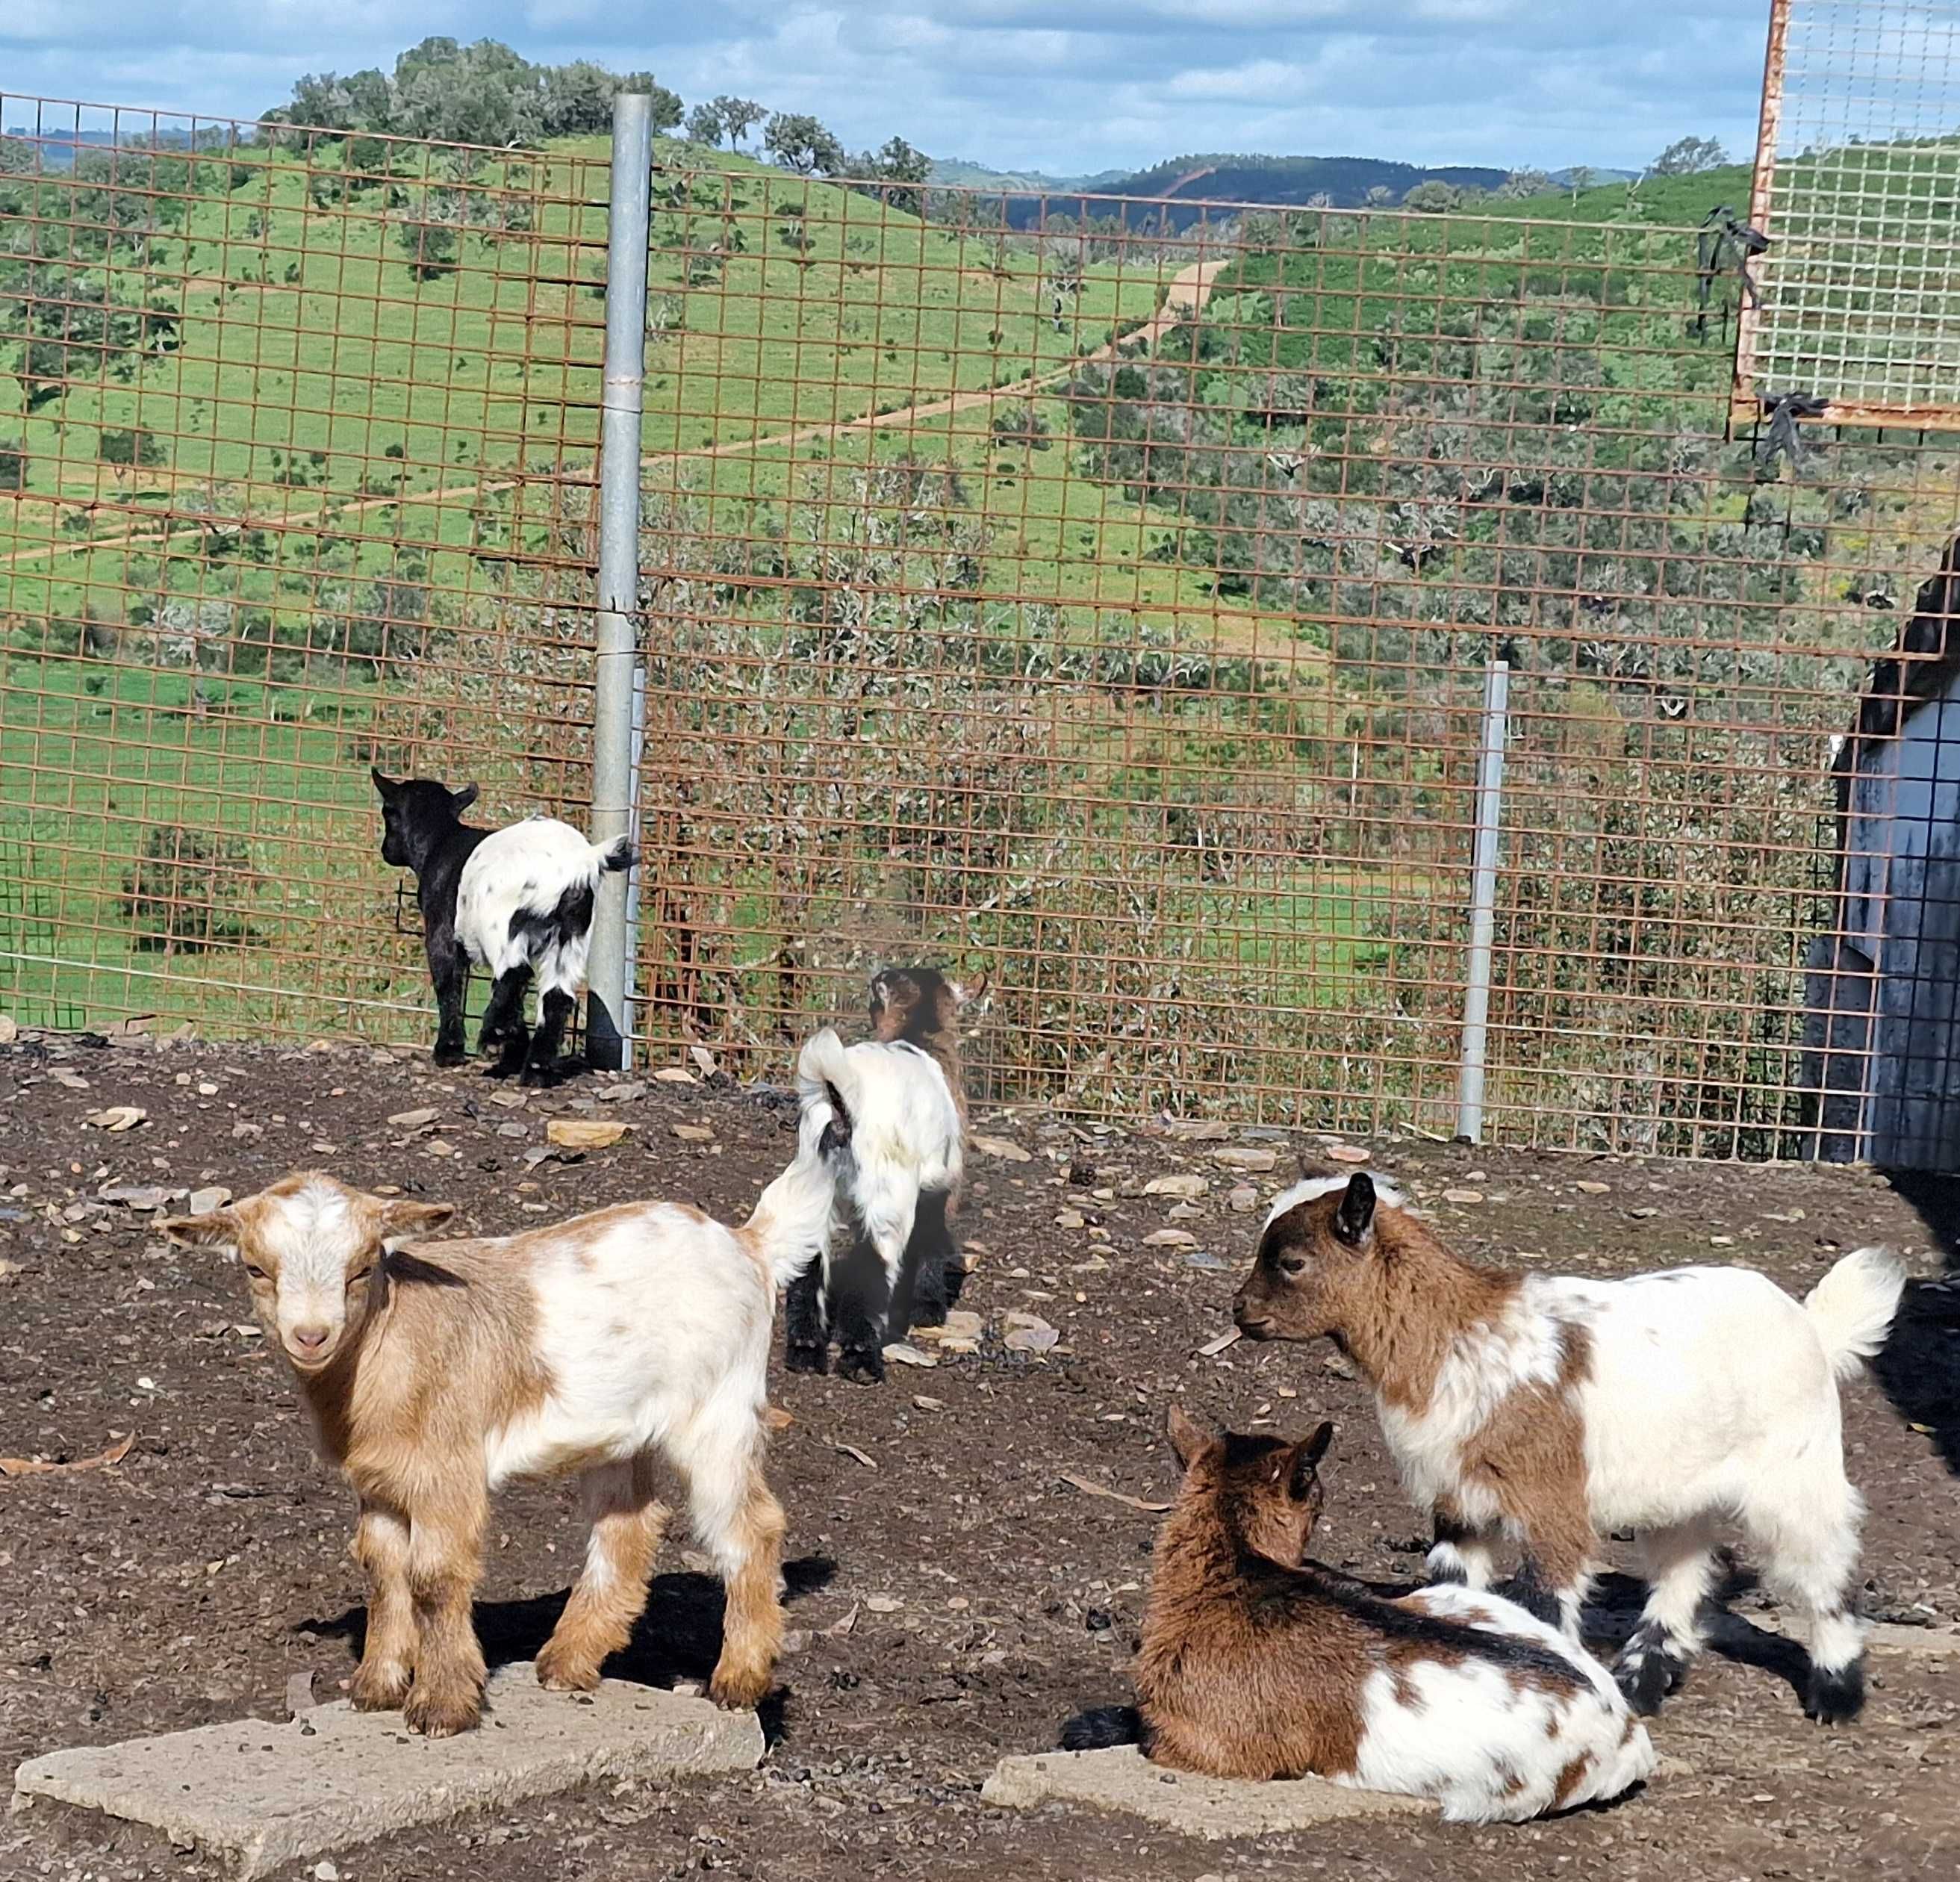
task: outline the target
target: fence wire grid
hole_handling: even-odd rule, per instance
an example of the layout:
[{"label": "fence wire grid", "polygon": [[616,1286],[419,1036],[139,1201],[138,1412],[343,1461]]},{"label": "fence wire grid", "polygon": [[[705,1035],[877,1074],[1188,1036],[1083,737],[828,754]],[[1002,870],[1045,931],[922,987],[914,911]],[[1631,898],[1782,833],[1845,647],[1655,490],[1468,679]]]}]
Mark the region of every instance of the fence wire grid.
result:
[{"label": "fence wire grid", "polygon": [[1960,4],[1955,0],[1774,0],[1752,208],[1752,225],[1771,240],[1753,268],[1761,301],[1743,313],[1740,378],[1752,398],[1799,393],[1825,400],[1832,418],[1960,428],[1960,274],[1953,237],[1960,221]]},{"label": "fence wire grid", "polygon": [[[870,967],[896,957],[988,970],[995,991],[971,1048],[978,1095],[1131,1116],[1162,1108],[1345,1132],[1454,1128],[1481,703],[1489,661],[1513,670],[1484,1116],[1494,1137],[1566,1147],[1756,1156],[1825,1148],[1880,1044],[1831,1019],[1869,960],[1820,995],[1822,953],[1844,932],[1837,759],[1960,517],[1953,441],[1914,432],[1807,426],[1799,455],[1730,427],[1738,281],[1703,303],[1694,214],[1664,225],[1636,191],[1614,221],[1560,199],[1440,215],[855,187],[663,144],[653,180],[640,601],[646,694],[635,1031],[656,1059],[703,1044],[737,1076],[779,1075],[808,1027],[860,1008]],[[0,419],[1,1008],[33,1026],[145,1012],[226,1033],[425,1039],[428,985],[379,843],[368,766],[480,783],[486,821],[590,803],[592,540],[607,174],[601,149],[468,151],[0,100],[0,351],[19,390]]]}]

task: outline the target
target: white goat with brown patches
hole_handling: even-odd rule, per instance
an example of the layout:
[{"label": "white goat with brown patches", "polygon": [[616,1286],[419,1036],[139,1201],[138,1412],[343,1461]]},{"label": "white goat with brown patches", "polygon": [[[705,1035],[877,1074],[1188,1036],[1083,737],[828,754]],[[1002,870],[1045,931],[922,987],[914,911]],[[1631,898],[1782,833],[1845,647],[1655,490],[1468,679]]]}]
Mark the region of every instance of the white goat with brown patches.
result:
[{"label": "white goat with brown patches", "polygon": [[1432,1573],[1488,1587],[1500,1537],[1523,1546],[1520,1596],[1575,1638],[1604,1530],[1640,1530],[1651,1587],[1641,1625],[1619,1658],[1615,1674],[1637,1711],[1655,1711],[1701,1645],[1700,1611],[1710,1587],[1716,1525],[1733,1519],[1758,1552],[1768,1586],[1809,1610],[1812,1662],[1806,1710],[1827,1723],[1853,1717],[1863,1702],[1863,1627],[1848,1606],[1863,1505],[1844,1474],[1838,1384],[1882,1345],[1904,1285],[1904,1269],[1889,1250],[1864,1248],[1840,1260],[1800,1306],[1766,1277],[1747,1269],[1696,1267],[1604,1282],[1480,1267],[1457,1259],[1385,1188],[1361,1175],[1303,1181],[1275,1202],[1236,1308],[1239,1326],[1254,1339],[1333,1339],[1375,1388],[1382,1430],[1408,1492],[1436,1520]]},{"label": "white goat with brown patches", "polygon": [[680,1205],[634,1202],[505,1238],[426,1242],[451,1208],[368,1195],[318,1173],[294,1173],[224,1210],[163,1224],[177,1244],[237,1251],[260,1321],[294,1370],[324,1452],[355,1489],[360,1511],[354,1550],[371,1583],[366,1644],[352,1694],[363,1710],[402,1708],[409,1730],[445,1737],[477,1724],[485,1671],[471,1614],[490,1494],[513,1478],[578,1476],[591,1530],[584,1567],[536,1670],[548,1689],[590,1689],[638,1619],[669,1512],[654,1495],[653,1467],[663,1457],[685,1485],[693,1530],[727,1584],[724,1641],[709,1691],[724,1706],[752,1705],[769,1689],[782,1631],[778,1586],[783,1516],[762,1476],[766,1365],[777,1288],[816,1257],[830,1233],[834,1186],[821,1150],[829,1107],[806,1105],[795,1161],[765,1190],[747,1223],[732,1229]]}]

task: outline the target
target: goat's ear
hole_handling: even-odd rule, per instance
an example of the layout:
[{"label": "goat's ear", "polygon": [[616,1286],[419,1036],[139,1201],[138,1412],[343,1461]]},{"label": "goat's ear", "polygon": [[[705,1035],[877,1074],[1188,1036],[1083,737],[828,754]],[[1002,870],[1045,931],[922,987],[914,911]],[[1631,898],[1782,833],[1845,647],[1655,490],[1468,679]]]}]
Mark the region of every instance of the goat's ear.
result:
[{"label": "goat's ear", "polygon": [[1290,1493],[1295,1498],[1304,1498],[1312,1490],[1317,1465],[1325,1454],[1335,1430],[1332,1422],[1323,1422],[1308,1438],[1294,1447],[1289,1486]]},{"label": "goat's ear", "polygon": [[400,1199],[390,1199],[384,1202],[380,1212],[380,1231],[384,1247],[391,1253],[402,1244],[415,1240],[448,1222],[456,1212],[454,1205],[446,1203],[427,1204]]},{"label": "goat's ear", "polygon": [[377,768],[371,767],[371,776],[377,791],[384,802],[392,801],[398,794],[402,788],[400,781],[390,779]]},{"label": "goat's ear", "polygon": [[1334,1216],[1333,1226],[1335,1236],[1344,1244],[1357,1248],[1365,1247],[1372,1240],[1376,1197],[1374,1185],[1367,1173],[1357,1172],[1351,1177]]},{"label": "goat's ear", "polygon": [[982,970],[969,980],[950,982],[956,1005],[962,1008],[984,998],[991,990],[991,980],[988,972]]},{"label": "goat's ear", "polygon": [[1181,1403],[1173,1403],[1166,1417],[1166,1435],[1181,1466],[1188,1469],[1193,1460],[1212,1441],[1210,1434],[1188,1414]]},{"label": "goat's ear", "polygon": [[227,1208],[193,1216],[166,1218],[156,1224],[172,1244],[183,1247],[235,1248],[238,1244],[240,1230],[237,1218],[233,1211]]},{"label": "goat's ear", "polygon": [[479,785],[472,783],[450,794],[451,802],[453,808],[459,813],[466,809],[476,801],[479,794]]}]

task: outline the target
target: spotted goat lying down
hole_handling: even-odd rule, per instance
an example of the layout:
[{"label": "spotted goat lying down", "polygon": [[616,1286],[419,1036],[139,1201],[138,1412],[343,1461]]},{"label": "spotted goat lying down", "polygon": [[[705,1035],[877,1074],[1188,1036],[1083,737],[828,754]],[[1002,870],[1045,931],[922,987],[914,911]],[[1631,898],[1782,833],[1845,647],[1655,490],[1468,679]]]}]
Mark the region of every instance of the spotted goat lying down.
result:
[{"label": "spotted goat lying down", "polygon": [[663,1460],[685,1488],[692,1530],[727,1583],[724,1642],[708,1690],[724,1706],[752,1705],[769,1689],[782,1631],[778,1580],[784,1517],[763,1476],[766,1365],[777,1288],[815,1258],[828,1239],[834,1194],[822,1140],[835,1120],[822,1103],[803,1107],[795,1159],[764,1191],[746,1224],[727,1228],[688,1206],[653,1202],[626,1204],[508,1237],[428,1241],[451,1208],[365,1193],[318,1173],[293,1173],[229,1208],[163,1225],[178,1244],[236,1251],[266,1333],[292,1367],[326,1457],[348,1478],[359,1504],[355,1551],[370,1584],[366,1646],[351,1691],[363,1710],[402,1708],[410,1731],[447,1737],[477,1724],[486,1670],[471,1618],[490,1495],[511,1479],[577,1476],[590,1529],[583,1569],[536,1670],[547,1689],[590,1689],[638,1619],[670,1513],[655,1495],[655,1469]]},{"label": "spotted goat lying down", "polygon": [[1620,1794],[1647,1776],[1656,1761],[1647,1734],[1602,1667],[1549,1626],[1498,1596],[1444,1585],[1387,1600],[1305,1558],[1323,1500],[1317,1469],[1333,1431],[1324,1423],[1305,1441],[1203,1431],[1179,1409],[1172,1411],[1169,1435],[1185,1470],[1180,1492],[1156,1540],[1153,1584],[1135,1673],[1138,1705],[1081,1714],[1064,1728],[1063,1745],[1076,1750],[1137,1740],[1154,1763],[1214,1776],[1260,1780],[1317,1775],[1344,1785],[1435,1799],[1452,1821],[1516,1820]]},{"label": "spotted goat lying down", "polygon": [[1254,1339],[1332,1339],[1373,1387],[1384,1435],[1408,1492],[1435,1520],[1434,1575],[1488,1586],[1500,1540],[1522,1546],[1518,1595],[1576,1639],[1603,1530],[1639,1530],[1651,1587],[1641,1622],[1616,1663],[1619,1683],[1638,1712],[1654,1712],[1698,1650],[1719,1524],[1739,1522],[1771,1589],[1809,1610],[1812,1661],[1806,1709],[1826,1722],[1853,1717],[1863,1702],[1863,1628],[1850,1607],[1863,1505],[1844,1472],[1838,1385],[1882,1345],[1904,1288],[1904,1266],[1888,1250],[1863,1248],[1840,1259],[1800,1305],[1765,1276],[1744,1268],[1693,1267],[1604,1282],[1477,1266],[1452,1254],[1390,1189],[1360,1174],[1303,1180],[1275,1201],[1236,1307],[1238,1326]]}]

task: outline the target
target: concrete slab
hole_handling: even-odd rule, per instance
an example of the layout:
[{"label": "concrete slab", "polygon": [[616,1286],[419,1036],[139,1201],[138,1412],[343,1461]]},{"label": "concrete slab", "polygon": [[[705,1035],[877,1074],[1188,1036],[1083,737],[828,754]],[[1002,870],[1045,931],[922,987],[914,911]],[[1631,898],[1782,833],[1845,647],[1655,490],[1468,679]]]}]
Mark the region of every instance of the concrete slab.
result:
[{"label": "concrete slab", "polygon": [[434,1742],[406,1732],[398,1714],[359,1714],[345,1700],[311,1708],[288,1724],[247,1719],[97,1748],[65,1750],[27,1761],[15,1772],[15,1807],[41,1798],[151,1826],[176,1842],[230,1859],[243,1878],[467,1811],[499,1807],[593,1781],[657,1780],[754,1768],[765,1745],[755,1715],[725,1712],[706,1700],[611,1680],[589,1696],[545,1692],[528,1663],[501,1667],[491,1680],[485,1717],[477,1731]]},{"label": "concrete slab", "polygon": [[982,1801],[1000,1807],[1030,1808],[1054,1801],[1134,1815],[1182,1834],[1214,1840],[1299,1830],[1331,1821],[1386,1816],[1435,1817],[1438,1807],[1430,1801],[1343,1787],[1317,1778],[1260,1782],[1219,1779],[1173,1771],[1150,1763],[1134,1746],[1082,1753],[1055,1752],[1006,1758],[982,1788]]},{"label": "concrete slab", "polygon": [[1960,1656],[1960,1630],[1943,1626],[1915,1627],[1891,1623],[1875,1623],[1869,1630],[1867,1645],[1873,1651],[1939,1658]]}]

